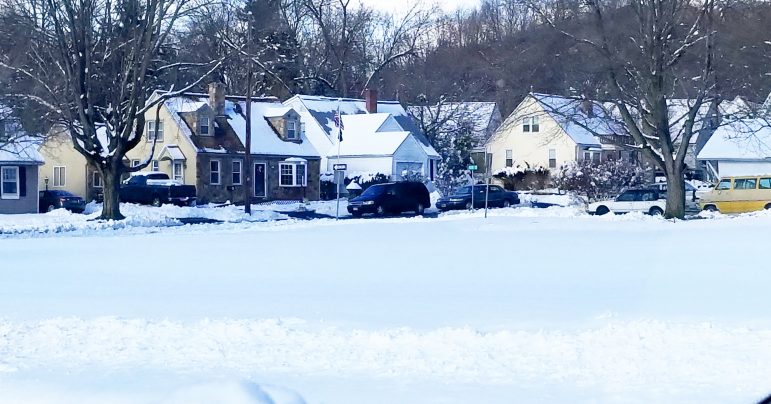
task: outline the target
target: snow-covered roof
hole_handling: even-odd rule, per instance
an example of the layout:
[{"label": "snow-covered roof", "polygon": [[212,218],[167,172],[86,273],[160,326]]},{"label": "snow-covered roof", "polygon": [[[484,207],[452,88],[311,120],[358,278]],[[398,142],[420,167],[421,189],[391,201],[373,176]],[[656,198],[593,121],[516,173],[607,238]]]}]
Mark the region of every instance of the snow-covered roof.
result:
[{"label": "snow-covered roof", "polygon": [[771,121],[758,118],[754,119],[742,119],[720,126],[712,135],[696,157],[701,160],[766,160],[771,159]]},{"label": "snow-covered roof", "polygon": [[265,111],[265,117],[268,118],[273,118],[282,117],[292,110],[292,108],[291,107],[283,106],[277,106],[279,107],[275,107],[267,108]]},{"label": "snow-covered roof", "polygon": [[[252,113],[252,125],[251,154],[287,156],[319,157],[318,153],[302,133],[300,142],[282,140],[265,118],[269,117],[282,116],[291,109],[283,106],[276,98],[257,98],[251,102]],[[199,152],[214,153],[225,153],[229,151],[223,148],[201,147],[196,146],[192,139],[193,133],[179,113],[196,111],[208,103],[208,94],[191,93],[168,100],[164,104],[182,133]],[[245,115],[246,105],[244,97],[227,97],[225,103],[225,116],[228,124],[243,145],[246,140],[246,119]],[[213,123],[218,126],[219,119]],[[279,115],[274,114],[285,111]]]},{"label": "snow-covered roof", "polygon": [[11,163],[27,165],[39,165],[44,163],[44,159],[39,152],[40,140],[27,136],[14,138],[0,142],[0,164],[5,163]]},{"label": "snow-covered roof", "polygon": [[184,154],[178,145],[170,144],[164,147],[159,155],[161,159],[167,158],[173,161],[183,161],[187,159]]},{"label": "snow-covered roof", "polygon": [[[376,114],[366,114],[344,115],[342,117],[344,127],[343,140],[340,145],[340,156],[384,156],[393,155],[402,143],[409,138],[411,132],[403,131],[377,131],[391,115],[383,113]],[[338,147],[335,143],[328,152],[328,156],[338,155]]]},{"label": "snow-covered roof", "polygon": [[[319,153],[304,136],[304,134],[300,134],[302,142],[284,141],[278,136],[265,118],[266,111],[282,105],[277,101],[274,102],[251,102],[252,129],[251,154],[296,156],[309,157],[319,157]],[[227,100],[224,108],[230,125],[243,144],[246,142],[246,120],[245,116],[246,104],[244,100],[235,102]]]},{"label": "snow-covered roof", "polygon": [[452,131],[462,124],[471,124],[472,136],[477,143],[484,143],[489,135],[488,128],[498,112],[497,105],[495,102],[453,102],[429,106],[408,106],[408,111],[416,120],[420,120],[422,115],[426,119],[442,123],[440,130],[448,132]]},{"label": "snow-covered roof", "polygon": [[532,93],[531,96],[541,105],[544,110],[553,120],[557,122],[564,131],[576,144],[590,146],[601,146],[600,140],[594,135],[610,135],[626,133],[609,114],[609,106],[592,101],[575,98],[544,94]]},{"label": "snow-covered roof", "polygon": [[[346,115],[367,114],[366,104],[364,99],[337,98],[318,96],[298,95],[293,98],[299,99],[331,140],[337,132],[334,119],[338,109],[342,115]],[[377,113],[387,113],[392,115],[402,129],[412,133],[419,142],[426,146],[430,145],[428,140],[416,125],[412,118],[398,101],[386,101],[378,100],[377,105]]]}]

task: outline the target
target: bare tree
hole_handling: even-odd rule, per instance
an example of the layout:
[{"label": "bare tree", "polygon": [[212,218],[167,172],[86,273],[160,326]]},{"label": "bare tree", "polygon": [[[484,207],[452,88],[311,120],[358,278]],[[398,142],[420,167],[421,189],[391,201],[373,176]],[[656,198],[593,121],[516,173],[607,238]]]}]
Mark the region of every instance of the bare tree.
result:
[{"label": "bare tree", "polygon": [[[610,5],[599,0],[582,0],[582,4],[595,30],[584,28],[565,29],[538,5],[533,6],[547,24],[586,50],[594,52],[601,62],[599,70],[607,85],[609,101],[614,104],[625,129],[634,141],[634,146],[666,174],[668,189],[665,216],[681,218],[685,215],[684,163],[692,138],[695,134],[694,126],[705,106],[718,101],[714,83],[713,48],[713,21],[715,5],[713,0],[695,2],[687,0],[630,0],[622,7]],[[672,129],[671,100],[676,94],[686,95],[684,120],[675,133]],[[681,80],[680,69],[684,61],[700,65],[700,74],[687,82]],[[617,21],[611,29],[608,21],[619,15],[620,10],[631,11],[632,18],[622,24]]]},{"label": "bare tree", "polygon": [[0,66],[34,82],[35,86],[24,92],[16,93],[17,97],[33,100],[50,110],[56,124],[68,130],[74,147],[104,178],[104,201],[101,219],[123,219],[119,206],[118,190],[122,174],[143,170],[151,161],[152,153],[138,166],[128,167],[124,156],[142,140],[146,111],[158,111],[162,102],[199,84],[206,75],[175,91],[167,91],[153,97],[154,80],[166,71],[200,65],[211,66],[210,72],[217,68],[222,61],[189,64],[181,62],[165,63],[164,59],[174,58],[175,49],[171,44],[177,24],[197,4],[192,0],[47,0],[30,2],[25,0],[7,0],[6,7],[16,25],[23,27],[32,39],[24,57],[16,60],[0,59]]}]

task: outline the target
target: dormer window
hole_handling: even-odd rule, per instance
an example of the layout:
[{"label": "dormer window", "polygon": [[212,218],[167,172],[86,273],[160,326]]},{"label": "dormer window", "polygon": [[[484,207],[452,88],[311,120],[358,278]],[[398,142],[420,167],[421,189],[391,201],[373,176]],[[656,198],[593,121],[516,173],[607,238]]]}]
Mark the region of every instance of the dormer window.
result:
[{"label": "dormer window", "polygon": [[208,117],[200,117],[199,120],[199,135],[204,136],[209,136],[211,135],[210,126],[210,121]]},{"label": "dormer window", "polygon": [[299,138],[297,131],[297,125],[296,121],[290,120],[291,121],[287,121],[286,133],[287,139],[291,140],[295,140]]}]

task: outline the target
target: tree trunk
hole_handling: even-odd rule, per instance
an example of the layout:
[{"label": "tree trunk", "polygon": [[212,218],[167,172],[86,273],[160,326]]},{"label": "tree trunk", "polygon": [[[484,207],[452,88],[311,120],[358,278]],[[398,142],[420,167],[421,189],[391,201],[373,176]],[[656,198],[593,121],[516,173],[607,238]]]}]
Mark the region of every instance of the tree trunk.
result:
[{"label": "tree trunk", "polygon": [[102,213],[99,218],[105,220],[122,220],[126,218],[120,213],[119,205],[120,171],[112,167],[103,167],[101,171],[103,179],[103,189],[104,197]]},{"label": "tree trunk", "polygon": [[667,196],[665,214],[665,218],[675,218],[682,219],[685,215],[685,181],[682,170],[679,167],[672,170],[667,170],[666,176],[667,178]]}]

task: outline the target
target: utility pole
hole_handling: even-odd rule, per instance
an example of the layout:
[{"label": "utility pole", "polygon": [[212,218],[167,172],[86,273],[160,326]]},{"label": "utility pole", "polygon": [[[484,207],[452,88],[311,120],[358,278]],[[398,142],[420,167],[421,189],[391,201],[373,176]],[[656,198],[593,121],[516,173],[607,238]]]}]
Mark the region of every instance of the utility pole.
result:
[{"label": "utility pole", "polygon": [[252,180],[254,173],[254,168],[252,165],[251,146],[252,134],[251,128],[252,120],[251,100],[252,92],[252,56],[251,52],[252,36],[252,21],[253,17],[251,8],[247,12],[247,41],[246,45],[247,61],[247,86],[245,108],[246,123],[245,130],[245,156],[244,163],[245,167],[242,169],[244,173],[244,181],[245,213],[251,215],[251,205],[253,193]]}]

